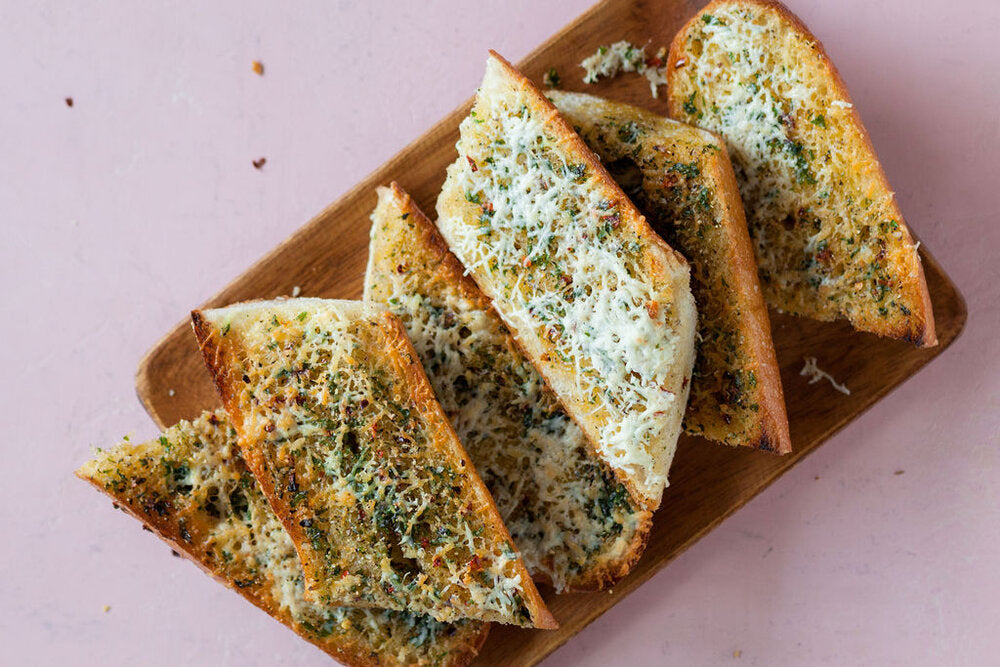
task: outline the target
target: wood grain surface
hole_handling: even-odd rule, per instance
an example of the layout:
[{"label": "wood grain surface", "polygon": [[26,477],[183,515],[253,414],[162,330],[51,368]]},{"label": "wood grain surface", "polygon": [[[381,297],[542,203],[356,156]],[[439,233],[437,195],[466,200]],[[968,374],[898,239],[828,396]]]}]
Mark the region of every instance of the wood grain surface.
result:
[{"label": "wood grain surface", "polygon": [[[661,509],[657,513],[648,548],[634,571],[610,593],[556,595],[543,590],[550,608],[562,626],[557,631],[535,631],[495,625],[479,659],[480,664],[535,664],[616,603],[835,433],[950,345],[962,330],[967,314],[962,296],[923,246],[921,254],[932,299],[940,346],[924,350],[852,331],[846,323],[820,323],[771,312],[771,322],[786,397],[794,452],[784,457],[727,448],[689,437],[682,437]],[[369,216],[376,203],[375,187],[396,179],[429,215],[455,150],[459,123],[470,107],[466,102],[312,220],[205,303],[192,307],[215,307],[242,300],[292,294],[297,286],[303,296],[361,298],[367,253]],[[624,39],[647,46],[651,52],[668,45],[676,30],[704,3],[679,0],[614,0],[595,6],[520,62],[518,67],[538,83],[551,66],[560,74],[562,89],[585,91],[666,113],[665,101],[651,98],[647,80],[633,73],[591,86],[583,84],[579,62],[601,45]],[[185,318],[148,352],[140,364],[136,379],[137,395],[160,428],[220,404]],[[851,395],[838,394],[826,381],[811,385],[799,373],[805,356],[818,357],[820,367],[851,389]],[[487,44],[481,54],[473,54],[485,63]]]}]

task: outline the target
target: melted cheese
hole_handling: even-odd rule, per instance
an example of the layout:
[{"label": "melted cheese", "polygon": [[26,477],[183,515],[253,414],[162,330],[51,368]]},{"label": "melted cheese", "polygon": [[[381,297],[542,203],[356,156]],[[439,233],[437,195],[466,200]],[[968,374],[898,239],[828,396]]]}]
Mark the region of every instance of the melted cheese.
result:
[{"label": "melted cheese", "polygon": [[[650,241],[620,225],[622,215],[634,214],[630,203],[609,187],[602,187],[581,154],[557,143],[544,114],[531,111],[539,106],[538,92],[514,87],[504,79],[498,63],[492,59],[472,113],[462,124],[458,160],[451,165],[439,207],[439,227],[452,249],[490,298],[507,325],[523,340],[530,356],[557,373],[552,384],[583,426],[596,425],[592,439],[602,457],[614,468],[623,472],[648,499],[658,503],[672,458],[687,394],[681,378],[690,371],[693,350],[693,315],[685,268],[681,287],[654,284],[642,259]],[[464,198],[459,213],[442,203]]]}]

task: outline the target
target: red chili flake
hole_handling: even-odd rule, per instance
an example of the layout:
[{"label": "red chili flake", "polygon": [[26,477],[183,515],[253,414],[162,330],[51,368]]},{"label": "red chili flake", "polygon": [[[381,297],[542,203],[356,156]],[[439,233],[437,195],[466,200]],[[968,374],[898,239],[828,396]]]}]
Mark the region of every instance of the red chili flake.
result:
[{"label": "red chili flake", "polygon": [[524,256],[521,263],[523,267],[528,268],[533,264],[528,256]]},{"label": "red chili flake", "polygon": [[832,256],[832,252],[829,248],[825,248],[816,253],[816,259],[825,264],[831,260]]},{"label": "red chili flake", "polygon": [[437,556],[433,559],[432,563],[432,567],[440,567],[442,564],[442,559],[438,556]]},{"label": "red chili flake", "polygon": [[475,162],[470,156],[466,156],[466,158],[473,172],[477,172],[478,168]]},{"label": "red chili flake", "polygon": [[74,103],[74,101],[72,97],[66,97],[65,99],[65,103],[67,107],[73,107]]},{"label": "red chili flake", "polygon": [[662,180],[662,186],[666,188],[670,188],[677,184],[679,177],[675,174],[667,174]]},{"label": "red chili flake", "polygon": [[687,387],[690,378],[686,377],[684,377],[682,384],[682,390]]},{"label": "red chili flake", "polygon": [[406,268],[403,264],[399,264],[396,268],[397,273],[402,274],[405,272]]},{"label": "red chili flake", "polygon": [[650,301],[646,304],[646,308],[650,318],[654,319],[658,316],[659,308],[659,303],[655,301]]},{"label": "red chili flake", "polygon": [[469,570],[475,572],[480,571],[483,569],[481,561],[478,555],[474,555],[468,564]]},{"label": "red chili flake", "polygon": [[426,537],[422,538],[421,537],[420,543],[421,547],[425,549],[429,548],[429,539]]},{"label": "red chili flake", "polygon": [[654,56],[646,59],[645,62],[646,66],[651,67],[661,67],[663,64],[661,58]]},{"label": "red chili flake", "polygon": [[266,160],[265,156],[260,158],[252,161],[253,167],[259,170],[266,164]]},{"label": "red chili flake", "polygon": [[269,422],[265,427],[265,431],[269,433],[274,431],[275,429],[275,425],[273,422]]},{"label": "red chili flake", "polygon": [[482,210],[485,212],[493,212],[494,208],[492,202],[485,202],[487,203],[481,205]]},{"label": "red chili flake", "polygon": [[348,570],[344,570],[341,575],[341,578],[345,578],[349,576],[349,572]]}]

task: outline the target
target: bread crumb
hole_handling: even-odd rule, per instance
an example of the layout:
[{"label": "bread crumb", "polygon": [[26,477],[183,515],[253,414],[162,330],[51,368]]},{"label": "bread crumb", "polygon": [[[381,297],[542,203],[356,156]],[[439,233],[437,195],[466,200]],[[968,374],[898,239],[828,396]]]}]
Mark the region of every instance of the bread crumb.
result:
[{"label": "bread crumb", "polygon": [[294,298],[297,297],[301,294],[301,290],[300,286],[296,285],[294,285],[290,295]]},{"label": "bread crumb", "polygon": [[110,605],[104,605],[103,608],[103,612],[105,613],[109,612],[111,608]]},{"label": "bread crumb", "polygon": [[733,653],[733,657],[738,659],[739,658],[741,657],[742,653],[742,651],[740,650],[735,650]]},{"label": "bread crumb", "polygon": [[836,390],[846,395],[850,395],[850,390],[844,385],[839,383],[829,374],[818,368],[816,357],[804,357],[805,364],[800,372],[800,376],[808,376],[810,385],[815,383],[823,379],[827,379]]},{"label": "bread crumb", "polygon": [[264,68],[263,64],[259,61],[255,60],[252,65],[253,72],[260,76],[262,76],[264,72]]},{"label": "bread crumb", "polygon": [[820,478],[819,474],[818,476],[817,474],[814,478],[814,480],[819,480]]},{"label": "bread crumb", "polygon": [[901,469],[894,471],[894,475],[898,476],[904,474],[905,471]]},{"label": "bread crumb", "polygon": [[65,99],[65,103],[67,107],[73,107],[74,103],[74,101],[72,97],[66,97]]},{"label": "bread crumb", "polygon": [[252,161],[253,167],[259,170],[266,164],[266,157],[261,157]]},{"label": "bread crumb", "polygon": [[175,396],[175,392],[176,393],[174,389],[168,389],[168,393],[167,391],[168,396],[172,397]]}]

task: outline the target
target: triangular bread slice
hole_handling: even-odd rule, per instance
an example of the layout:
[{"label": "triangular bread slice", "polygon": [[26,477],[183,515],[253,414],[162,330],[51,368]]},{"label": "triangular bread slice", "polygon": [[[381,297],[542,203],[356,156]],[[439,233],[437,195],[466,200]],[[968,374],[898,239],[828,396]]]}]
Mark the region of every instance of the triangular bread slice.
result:
[{"label": "triangular bread slice", "polygon": [[573,423],[535,369],[525,357],[487,299],[447,247],[441,235],[405,192],[395,184],[378,190],[378,205],[373,214],[364,298],[385,305],[400,317],[425,367],[434,391],[492,496],[534,579],[550,582],[557,590],[592,590],[608,586],[627,574],[643,552],[652,517],[618,480],[608,465],[593,453],[582,431]]},{"label": "triangular bread slice", "polygon": [[856,329],[931,347],[937,343],[930,299],[917,249],[843,81],[821,45],[800,20],[777,1],[725,0],[713,2],[700,12],[674,37],[667,66],[669,115],[720,134],[725,140],[736,172],[755,249],[765,300],[777,309],[821,320],[848,319]]},{"label": "triangular bread slice", "polygon": [[448,624],[407,612],[316,605],[305,599],[302,570],[294,546],[267,502],[240,455],[233,430],[224,411],[206,412],[192,422],[182,421],[154,439],[141,444],[123,443],[111,449],[97,450],[96,457],[80,468],[76,474],[112,498],[116,506],[134,517],[215,578],[337,660],[355,666],[431,664],[468,665],[484,641],[490,625],[469,619]]},{"label": "triangular bread slice", "polygon": [[533,584],[488,493],[433,394],[417,356],[398,318],[387,311],[358,301],[293,299],[245,303],[192,313],[195,334],[237,433],[243,456],[296,547],[303,565],[308,598],[327,605],[366,606],[428,614],[443,622],[466,618],[548,628],[556,625]]},{"label": "triangular bread slice", "polygon": [[535,86],[498,55],[491,53],[472,111],[462,123],[457,161],[450,166],[437,205],[439,230],[521,346],[601,456],[648,509],[658,508],[681,427],[693,363],[696,316],[686,261],[659,238],[576,133]]},{"label": "triangular bread slice", "polygon": [[747,446],[784,454],[792,450],[779,370],[773,346],[767,310],[761,292],[754,256],[734,175],[724,144],[713,134],[635,107],[580,93],[548,91],[547,96],[594,151],[662,238],[687,258],[691,267],[691,287],[698,310],[697,353],[684,425],[686,432],[733,446]]}]

